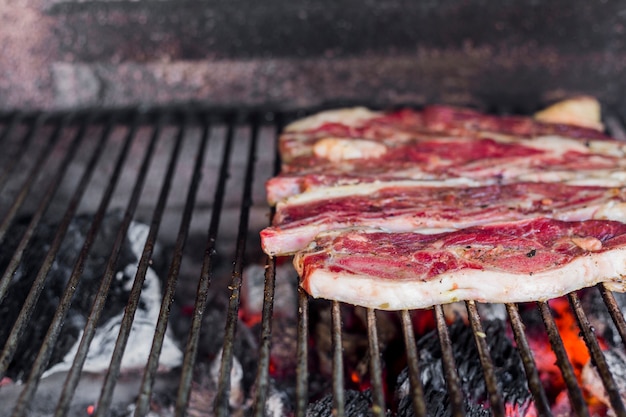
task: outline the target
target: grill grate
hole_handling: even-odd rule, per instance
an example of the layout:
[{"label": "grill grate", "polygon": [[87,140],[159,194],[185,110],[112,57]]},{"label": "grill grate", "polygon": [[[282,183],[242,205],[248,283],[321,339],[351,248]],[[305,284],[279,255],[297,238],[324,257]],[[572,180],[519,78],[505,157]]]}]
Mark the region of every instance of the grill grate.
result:
[{"label": "grill grate", "polygon": [[[275,146],[276,133],[296,114],[268,113],[233,113],[193,108],[140,111],[91,111],[55,114],[18,112],[0,116],[0,145],[6,150],[1,157],[0,241],[7,238],[11,225],[27,213],[30,219],[5,271],[0,271],[0,304],[5,301],[14,273],[24,262],[38,262],[36,278],[0,354],[0,381],[6,374],[26,328],[34,319],[33,312],[72,220],[82,211],[94,214],[70,277],[32,368],[16,391],[0,384],[0,393],[15,392],[6,415],[28,416],[71,304],[89,254],[95,244],[106,213],[117,207],[124,212],[89,316],[86,321],[75,361],[60,385],[50,413],[59,416],[72,415],[84,364],[112,283],[123,243],[133,219],[148,219],[149,230],[116,341],[111,362],[102,379],[92,413],[98,416],[112,415],[122,364],[147,271],[153,260],[156,241],[170,229],[171,250],[155,332],[150,354],[134,393],[132,414],[139,417],[150,412],[152,394],[159,378],[159,361],[167,327],[172,325],[172,307],[180,289],[190,235],[208,223],[208,231],[201,230],[205,244],[194,289],[193,310],[183,345],[184,355],[170,412],[178,416],[188,412],[201,338],[204,313],[214,294],[223,290],[228,301],[215,399],[210,412],[218,416],[231,416],[230,389],[238,331],[244,267],[256,249],[255,237],[259,223],[254,215],[263,211],[261,227],[267,224],[267,210],[260,190],[265,179],[280,169]],[[270,372],[277,263],[275,259],[265,260],[265,285],[258,343],[258,360],[248,413],[260,417],[266,415],[272,382]],[[310,387],[310,299],[301,289],[297,292],[297,340],[293,414],[304,417],[312,394]],[[589,416],[590,412],[547,301],[536,303],[576,416]],[[371,415],[383,417],[393,401],[386,392],[377,311],[366,309],[368,363],[372,397]],[[506,310],[538,416],[551,416],[550,403],[542,385],[518,306],[508,303]],[[616,416],[626,416],[620,392],[576,292],[567,296],[584,340],[605,387]],[[332,336],[332,407],[335,416],[350,415],[346,395],[343,310],[340,303],[330,302]],[[443,307],[437,305],[432,312],[442,353],[443,369],[454,416],[466,415],[463,392]],[[467,301],[465,305],[485,378],[491,412],[496,416],[507,415],[476,303]],[[420,377],[419,356],[411,311],[398,312],[410,382],[409,394],[415,415],[427,415],[428,407]],[[42,260],[24,259],[25,251],[41,224],[54,221],[58,226]],[[626,323],[614,295],[603,285],[596,286],[622,339],[626,343]],[[235,242],[225,288],[216,283],[220,251],[225,240]],[[238,177],[242,184],[230,186]],[[611,124],[621,128],[613,117]]]}]

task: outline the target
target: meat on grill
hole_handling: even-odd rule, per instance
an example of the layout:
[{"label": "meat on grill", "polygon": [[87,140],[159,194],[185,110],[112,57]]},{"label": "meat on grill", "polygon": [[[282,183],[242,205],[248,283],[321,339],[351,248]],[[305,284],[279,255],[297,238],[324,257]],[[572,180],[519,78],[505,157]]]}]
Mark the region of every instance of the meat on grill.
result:
[{"label": "meat on grill", "polygon": [[559,183],[516,183],[512,184],[470,187],[450,187],[443,184],[437,186],[424,182],[389,182],[337,187],[313,191],[292,197],[277,205],[272,227],[261,231],[261,241],[264,251],[271,255],[285,255],[304,249],[320,232],[356,226],[377,227],[390,232],[417,231],[423,233],[450,230],[497,221],[502,222],[542,216],[565,220],[607,219],[626,222],[626,189],[583,186],[571,186]]},{"label": "meat on grill", "polygon": [[347,229],[321,233],[307,249],[295,255],[294,264],[302,280],[302,286],[311,295],[379,309],[423,308],[460,300],[474,300],[486,302],[518,302],[550,299],[601,282],[606,282],[611,289],[624,291],[624,272],[626,268],[626,223],[592,220],[576,222],[565,222],[551,219],[539,218],[524,221],[472,227],[452,232],[428,235],[416,233],[389,233],[374,229]]}]

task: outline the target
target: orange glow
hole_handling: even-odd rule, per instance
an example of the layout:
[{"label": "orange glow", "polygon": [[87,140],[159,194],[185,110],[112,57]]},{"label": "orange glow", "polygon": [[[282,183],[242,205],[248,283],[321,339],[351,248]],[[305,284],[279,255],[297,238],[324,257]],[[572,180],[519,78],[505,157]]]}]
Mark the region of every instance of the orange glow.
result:
[{"label": "orange glow", "polygon": [[252,327],[262,322],[262,314],[247,314],[244,310],[240,309],[238,313],[239,318],[249,327]]},{"label": "orange glow", "polygon": [[579,381],[581,376],[582,369],[589,360],[590,356],[585,343],[580,334],[580,330],[578,326],[574,315],[570,308],[569,301],[565,298],[558,298],[550,301],[550,306],[554,312],[554,317],[566,351],[569,358],[573,366],[576,375]]},{"label": "orange glow", "polygon": [[357,372],[356,371],[352,371],[350,377],[352,382],[356,384],[360,384],[360,378]]},{"label": "orange glow", "polygon": [[434,329],[435,327],[435,318],[433,310],[416,310],[413,315],[412,318],[413,325],[416,335],[422,335]]},{"label": "orange glow", "polygon": [[95,406],[93,405],[89,405],[86,410],[88,415],[93,415],[93,414],[95,411]]},{"label": "orange glow", "polygon": [[277,367],[273,360],[272,361],[270,357],[269,367],[268,365],[269,374],[273,376],[275,376],[277,372]]}]

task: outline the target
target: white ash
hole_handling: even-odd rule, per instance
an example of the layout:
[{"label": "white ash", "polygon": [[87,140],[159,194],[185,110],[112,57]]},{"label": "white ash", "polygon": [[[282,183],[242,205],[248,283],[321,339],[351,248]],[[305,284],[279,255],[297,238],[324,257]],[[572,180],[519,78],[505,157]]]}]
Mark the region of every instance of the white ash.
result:
[{"label": "white ash", "polygon": [[[618,347],[604,351],[604,356],[610,371],[620,394],[622,401],[626,403],[626,353],[623,352],[623,347]],[[584,387],[596,397],[602,401],[607,407],[611,408],[610,400],[606,392],[601,377],[590,359],[583,369],[582,374],[582,382]]]},{"label": "white ash", "polygon": [[[487,321],[500,320],[507,321],[507,312],[504,304],[496,303],[478,303],[477,301],[476,305],[480,318]],[[469,320],[465,302],[453,302],[455,303],[444,304],[443,309],[446,319],[450,322],[460,319],[467,323]]]},{"label": "white ash", "polygon": [[[282,265],[277,265],[275,269],[276,274],[275,281],[274,305],[273,307],[274,315],[295,318],[297,311],[297,274],[290,262]],[[259,315],[262,313],[265,287],[265,275],[266,269],[264,265],[253,264],[246,267],[243,272],[243,283],[242,302],[245,306],[245,311],[249,314],[254,314]]]},{"label": "white ash", "polygon": [[[121,364],[122,369],[134,369],[145,366],[149,355],[160,308],[162,296],[160,279],[150,266],[147,270],[138,306]],[[109,366],[117,338],[119,333],[124,311],[118,314],[96,329],[84,366],[84,371],[96,373],[106,370]],[[161,369],[169,369],[182,363],[182,352],[168,331],[165,336],[159,362]],[[132,221],[127,234],[133,252],[139,261],[149,232],[149,226]],[[68,371],[71,367],[84,331],[81,331],[77,341],[64,357],[63,361],[58,363],[46,371],[42,377],[49,376],[57,372]],[[127,286],[131,287],[138,269],[138,264],[129,264],[115,278],[119,280],[127,276]]]}]

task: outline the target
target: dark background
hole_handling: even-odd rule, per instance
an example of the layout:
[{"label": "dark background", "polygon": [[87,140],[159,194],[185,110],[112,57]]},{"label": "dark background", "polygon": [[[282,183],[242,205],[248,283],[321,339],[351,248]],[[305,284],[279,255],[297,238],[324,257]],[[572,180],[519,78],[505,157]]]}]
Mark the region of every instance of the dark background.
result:
[{"label": "dark background", "polygon": [[305,1],[271,0],[261,1],[89,0],[85,1],[27,0],[13,5],[3,5],[0,14],[0,109],[32,108],[57,109],[101,106],[118,107],[194,102],[217,107],[257,107],[283,109],[363,103],[376,106],[417,105],[434,102],[525,111],[566,96],[583,93],[599,97],[606,106],[626,114],[626,1],[492,1],[470,0],[412,1]]}]

